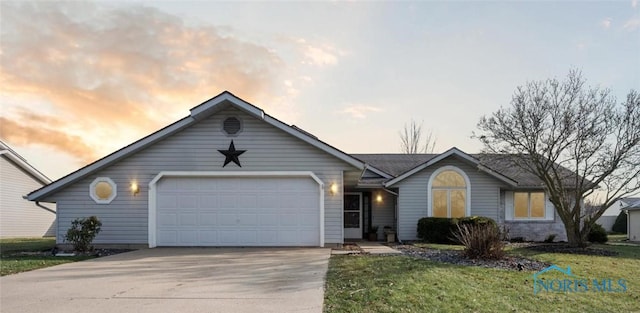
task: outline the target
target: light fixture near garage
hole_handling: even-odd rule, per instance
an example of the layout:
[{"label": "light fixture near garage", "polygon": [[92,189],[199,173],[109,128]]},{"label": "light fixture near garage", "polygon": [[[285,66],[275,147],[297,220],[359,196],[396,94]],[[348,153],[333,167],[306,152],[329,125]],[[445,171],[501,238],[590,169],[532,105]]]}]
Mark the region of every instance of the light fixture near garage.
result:
[{"label": "light fixture near garage", "polygon": [[136,181],[132,181],[130,186],[130,190],[133,196],[135,196],[140,192],[139,187],[139,186]]},{"label": "light fixture near garage", "polygon": [[381,203],[383,202],[383,198],[381,193],[378,193],[375,200],[376,200],[377,203]]}]

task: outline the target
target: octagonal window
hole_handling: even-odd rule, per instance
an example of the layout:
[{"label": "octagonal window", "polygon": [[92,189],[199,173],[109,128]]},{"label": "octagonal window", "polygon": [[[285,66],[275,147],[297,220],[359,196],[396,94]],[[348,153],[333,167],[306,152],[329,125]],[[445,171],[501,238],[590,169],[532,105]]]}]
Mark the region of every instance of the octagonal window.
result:
[{"label": "octagonal window", "polygon": [[96,203],[101,204],[107,204],[111,203],[117,194],[117,186],[114,181],[107,177],[98,177],[91,183],[90,188],[90,196]]}]

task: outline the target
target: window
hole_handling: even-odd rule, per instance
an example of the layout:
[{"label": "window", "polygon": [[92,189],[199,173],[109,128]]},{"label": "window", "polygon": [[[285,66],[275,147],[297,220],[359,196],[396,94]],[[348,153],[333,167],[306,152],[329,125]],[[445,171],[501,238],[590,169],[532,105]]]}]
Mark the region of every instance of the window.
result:
[{"label": "window", "polygon": [[97,177],[90,185],[90,196],[96,203],[101,204],[110,204],[117,194],[117,187],[115,183],[110,178],[106,177]]},{"label": "window", "polygon": [[223,122],[222,128],[224,132],[225,133],[230,136],[235,136],[239,134],[242,129],[242,125],[241,120],[235,117],[227,117]]},{"label": "window", "polygon": [[545,196],[543,192],[514,192],[514,219],[545,219]]},{"label": "window", "polygon": [[462,171],[453,167],[447,166],[433,173],[430,183],[430,206],[431,216],[436,217],[462,217],[467,215],[468,207],[468,180]]}]

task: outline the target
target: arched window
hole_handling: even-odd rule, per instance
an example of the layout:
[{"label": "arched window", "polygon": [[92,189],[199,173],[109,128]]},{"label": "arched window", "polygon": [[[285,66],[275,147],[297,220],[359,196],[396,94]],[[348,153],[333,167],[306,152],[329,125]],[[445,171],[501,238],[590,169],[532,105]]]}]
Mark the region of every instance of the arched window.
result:
[{"label": "arched window", "polygon": [[446,166],[438,170],[433,173],[429,182],[429,212],[431,217],[461,217],[469,215],[469,200],[470,188],[468,178],[464,172],[453,166]]}]

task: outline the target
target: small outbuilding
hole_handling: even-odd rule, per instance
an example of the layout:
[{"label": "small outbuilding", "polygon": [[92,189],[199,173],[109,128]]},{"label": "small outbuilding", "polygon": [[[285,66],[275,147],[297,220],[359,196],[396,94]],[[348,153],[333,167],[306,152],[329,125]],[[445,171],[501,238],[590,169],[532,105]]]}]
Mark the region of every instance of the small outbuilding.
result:
[{"label": "small outbuilding", "polygon": [[636,201],[624,209],[628,215],[627,218],[627,224],[628,222],[627,229],[627,238],[631,241],[640,241],[640,201]]}]

